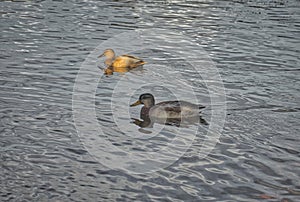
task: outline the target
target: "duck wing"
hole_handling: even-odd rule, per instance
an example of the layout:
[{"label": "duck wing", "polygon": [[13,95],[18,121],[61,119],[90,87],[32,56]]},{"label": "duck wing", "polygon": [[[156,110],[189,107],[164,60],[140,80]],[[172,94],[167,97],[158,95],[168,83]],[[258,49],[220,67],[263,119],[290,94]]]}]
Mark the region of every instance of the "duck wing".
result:
[{"label": "duck wing", "polygon": [[114,62],[115,64],[122,63],[122,65],[123,65],[129,68],[134,68],[145,64],[146,62],[141,59],[134,56],[128,55],[120,55],[122,56],[118,56]]},{"label": "duck wing", "polygon": [[205,106],[193,104],[189,102],[183,101],[164,101],[166,102],[161,102],[157,104],[158,106],[163,107],[165,111],[171,111],[179,113],[185,110],[199,110],[205,108]]},{"label": "duck wing", "polygon": [[134,62],[135,63],[141,63],[145,64],[146,62],[139,58],[134,56],[128,55],[123,55],[120,57],[125,57],[126,58],[130,61]]},{"label": "duck wing", "polygon": [[181,106],[180,101],[164,101],[166,102],[161,102],[157,104],[156,105],[160,107],[163,107],[165,111],[169,111],[169,112],[171,111],[179,113],[181,112]]},{"label": "duck wing", "polygon": [[131,55],[123,54],[125,55],[121,55],[121,57],[125,57],[138,60],[142,60],[139,58]]},{"label": "duck wing", "polygon": [[163,101],[165,102],[161,102],[157,104],[156,105],[168,107],[186,107],[193,108],[197,109],[195,108],[200,109],[205,108],[205,106],[193,104],[189,102],[185,101]]}]

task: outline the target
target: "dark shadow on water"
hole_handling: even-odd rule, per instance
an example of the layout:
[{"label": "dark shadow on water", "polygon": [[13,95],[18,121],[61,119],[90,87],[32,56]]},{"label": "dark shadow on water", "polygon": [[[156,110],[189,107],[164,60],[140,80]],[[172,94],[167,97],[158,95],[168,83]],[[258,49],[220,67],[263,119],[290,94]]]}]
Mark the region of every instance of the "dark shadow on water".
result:
[{"label": "dark shadow on water", "polygon": [[154,124],[158,124],[163,125],[172,126],[184,128],[188,128],[189,126],[201,124],[204,125],[209,125],[207,121],[199,115],[200,116],[194,117],[190,117],[174,118],[170,118],[164,119],[166,118],[160,118],[152,117],[148,115],[141,114],[141,115],[140,119],[132,118],[132,123],[140,127],[140,129],[139,131],[145,133],[152,133],[149,131],[141,130],[141,129],[146,128],[153,128],[154,126]]}]

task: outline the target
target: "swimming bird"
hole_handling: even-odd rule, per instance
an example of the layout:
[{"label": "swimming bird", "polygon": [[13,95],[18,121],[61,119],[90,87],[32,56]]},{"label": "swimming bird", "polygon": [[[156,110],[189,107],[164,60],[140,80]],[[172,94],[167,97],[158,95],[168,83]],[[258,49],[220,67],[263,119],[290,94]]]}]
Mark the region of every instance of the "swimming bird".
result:
[{"label": "swimming bird", "polygon": [[204,106],[200,105],[193,104],[189,102],[185,101],[166,101],[155,104],[155,100],[153,95],[149,93],[145,93],[145,94],[140,95],[139,100],[129,106],[131,107],[136,106],[142,104],[144,105],[141,110],[141,114],[140,115],[141,117],[145,117],[145,115],[150,117],[166,119],[175,119],[190,118],[199,116],[200,110],[200,109],[205,108]]},{"label": "swimming bird", "polygon": [[116,56],[114,51],[111,49],[106,49],[98,58],[105,56],[106,58],[105,62],[106,68],[105,72],[109,74],[110,74],[113,72],[125,72],[129,71],[129,70],[145,64],[146,62],[141,59],[134,56],[128,55],[126,55]]}]

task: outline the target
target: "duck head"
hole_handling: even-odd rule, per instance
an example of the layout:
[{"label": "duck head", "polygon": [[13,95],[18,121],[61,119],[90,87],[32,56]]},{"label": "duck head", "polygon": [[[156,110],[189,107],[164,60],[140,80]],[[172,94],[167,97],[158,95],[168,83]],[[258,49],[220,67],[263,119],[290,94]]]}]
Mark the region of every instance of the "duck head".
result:
[{"label": "duck head", "polygon": [[115,52],[111,49],[106,49],[102,54],[97,57],[99,58],[105,56],[107,58],[114,58],[115,56]]},{"label": "duck head", "polygon": [[139,100],[129,106],[131,107],[136,106],[142,104],[147,108],[149,108],[155,105],[154,95],[153,97],[153,95],[149,93],[145,93],[145,94],[140,95]]}]

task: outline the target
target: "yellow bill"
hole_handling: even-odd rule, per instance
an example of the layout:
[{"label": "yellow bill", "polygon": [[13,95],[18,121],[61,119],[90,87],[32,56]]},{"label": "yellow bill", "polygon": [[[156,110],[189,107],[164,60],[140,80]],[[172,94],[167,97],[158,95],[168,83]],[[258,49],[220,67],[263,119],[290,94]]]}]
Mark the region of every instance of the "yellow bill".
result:
[{"label": "yellow bill", "polygon": [[140,100],[139,100],[134,103],[129,106],[131,107],[136,106],[142,104]]}]

